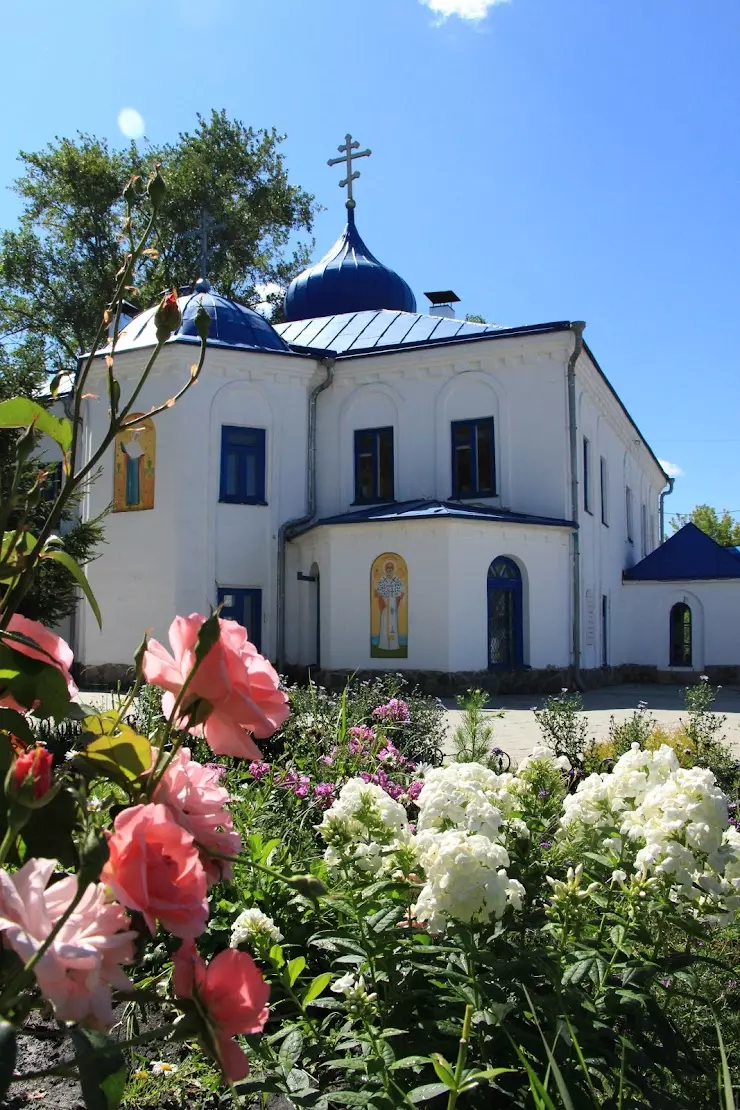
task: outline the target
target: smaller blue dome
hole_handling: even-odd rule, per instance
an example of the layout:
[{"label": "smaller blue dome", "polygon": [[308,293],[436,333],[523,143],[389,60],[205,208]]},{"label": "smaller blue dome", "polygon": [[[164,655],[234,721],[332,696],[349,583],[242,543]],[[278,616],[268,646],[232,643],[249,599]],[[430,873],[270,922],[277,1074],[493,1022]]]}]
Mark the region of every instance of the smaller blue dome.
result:
[{"label": "smaller blue dome", "polygon": [[387,309],[410,312],[416,312],[416,302],[413,292],[403,278],[375,258],[364,243],[356,229],[353,208],[349,206],[347,225],[342,235],[324,257],[295,278],[289,286],[284,301],[284,316],[287,321],[293,321],[345,313]]},{"label": "smaller blue dome", "polygon": [[[289,347],[263,316],[245,306],[212,292],[208,281],[198,280],[193,292],[178,297],[178,303],[182,316],[180,328],[172,336],[173,341],[199,341],[194,319],[201,304],[212,319],[207,343],[224,346],[290,352]],[[154,323],[155,306],[143,312],[130,321],[120,333],[117,350],[121,351],[128,348],[156,345],[156,331]]]}]

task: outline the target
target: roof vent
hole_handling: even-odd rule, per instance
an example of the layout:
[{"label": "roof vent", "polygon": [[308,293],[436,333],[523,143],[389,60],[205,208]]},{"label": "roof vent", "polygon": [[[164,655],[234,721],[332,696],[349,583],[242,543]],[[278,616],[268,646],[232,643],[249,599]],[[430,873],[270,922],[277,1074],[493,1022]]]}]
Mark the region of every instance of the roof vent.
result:
[{"label": "roof vent", "polygon": [[451,319],[455,318],[455,311],[453,305],[461,300],[453,291],[449,290],[427,292],[424,294],[431,303],[431,307],[429,311],[429,315]]}]

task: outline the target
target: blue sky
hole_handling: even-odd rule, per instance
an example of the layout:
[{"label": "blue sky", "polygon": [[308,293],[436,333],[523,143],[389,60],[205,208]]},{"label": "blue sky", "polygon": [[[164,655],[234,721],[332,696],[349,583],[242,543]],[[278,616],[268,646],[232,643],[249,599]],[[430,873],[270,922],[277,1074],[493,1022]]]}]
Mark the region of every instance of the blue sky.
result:
[{"label": "blue sky", "polygon": [[[103,5],[97,0],[26,0],[3,10],[5,106],[0,154],[0,186],[17,175],[16,153],[80,129],[124,143],[116,121],[125,106],[140,111],[152,141],[168,140],[194,125],[196,112],[222,108],[247,123],[282,130],[291,174],[326,206],[315,228],[317,256],[335,240],[344,222],[338,170],[325,165],[348,130],[373,151],[356,186],[358,226],[371,249],[409,280],[422,306],[424,289],[454,288],[462,308],[508,326],[567,318],[587,320],[586,340],[657,454],[682,470],[666,511],[688,510],[699,500],[740,512],[740,370],[737,339],[740,184],[740,5],[737,0],[340,0],[130,0],[124,5]],[[19,208],[11,191],[1,188],[0,227],[12,224]]]}]

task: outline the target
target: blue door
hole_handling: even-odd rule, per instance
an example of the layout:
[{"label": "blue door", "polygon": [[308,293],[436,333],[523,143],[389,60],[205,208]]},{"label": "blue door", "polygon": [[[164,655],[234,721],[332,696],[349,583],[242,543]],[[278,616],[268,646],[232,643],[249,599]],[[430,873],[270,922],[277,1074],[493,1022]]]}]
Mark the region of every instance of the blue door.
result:
[{"label": "blue door", "polygon": [[488,603],[488,669],[510,669],[523,666],[522,591],[522,582],[520,570],[511,559],[501,556],[492,562],[489,568],[487,581]]},{"label": "blue door", "polygon": [[262,589],[254,589],[218,587],[218,602],[222,607],[220,612],[221,618],[233,620],[244,626],[247,630],[251,642],[261,651],[262,611]]}]

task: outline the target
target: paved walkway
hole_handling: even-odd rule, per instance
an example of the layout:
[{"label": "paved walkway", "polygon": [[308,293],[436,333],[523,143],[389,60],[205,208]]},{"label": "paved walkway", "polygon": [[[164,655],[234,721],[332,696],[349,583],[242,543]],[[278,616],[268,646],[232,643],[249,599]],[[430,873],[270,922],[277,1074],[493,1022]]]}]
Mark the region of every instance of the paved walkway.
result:
[{"label": "paved walkway", "polygon": [[[630,717],[640,701],[647,702],[649,709],[660,724],[675,726],[685,715],[681,687],[662,685],[622,685],[586,692],[583,697],[590,737],[599,738],[607,736],[612,715],[618,723]],[[488,705],[488,710],[505,709],[504,718],[492,720],[494,728],[494,744],[502,748],[516,761],[530,753],[533,747],[542,742],[541,733],[532,711],[532,706],[542,706],[545,698],[531,695],[492,696]],[[740,756],[740,688],[725,688],[720,691],[714,706],[714,711],[727,717],[724,730],[726,740]],[[462,716],[453,699],[446,699],[448,730],[454,730]]]}]

